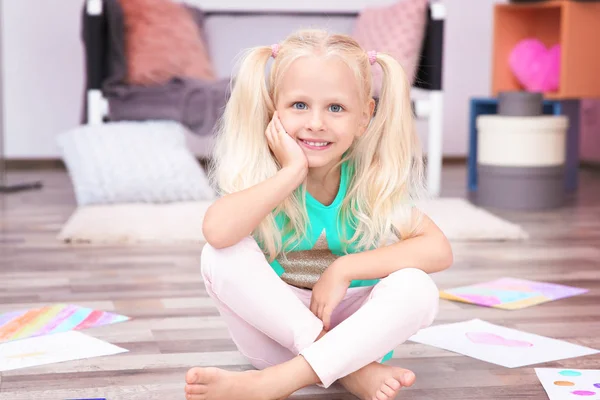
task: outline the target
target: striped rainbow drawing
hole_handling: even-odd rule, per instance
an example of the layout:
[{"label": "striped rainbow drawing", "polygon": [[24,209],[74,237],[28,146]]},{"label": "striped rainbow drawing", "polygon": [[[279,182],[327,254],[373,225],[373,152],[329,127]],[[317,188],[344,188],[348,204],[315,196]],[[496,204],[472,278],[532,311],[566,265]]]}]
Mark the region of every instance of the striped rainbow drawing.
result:
[{"label": "striped rainbow drawing", "polygon": [[95,310],[74,305],[62,304],[56,304],[34,309],[10,312],[0,315],[0,343],[27,338],[75,330],[80,330],[127,321],[129,317],[99,310]]}]

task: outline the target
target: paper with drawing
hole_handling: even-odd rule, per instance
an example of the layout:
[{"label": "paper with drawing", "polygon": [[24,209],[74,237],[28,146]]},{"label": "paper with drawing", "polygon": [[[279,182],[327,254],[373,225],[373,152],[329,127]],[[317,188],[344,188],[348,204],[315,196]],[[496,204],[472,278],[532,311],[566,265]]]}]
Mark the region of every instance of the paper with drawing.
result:
[{"label": "paper with drawing", "polygon": [[420,331],[408,340],[416,342],[426,344],[469,356],[473,358],[511,368],[599,353],[597,350],[565,342],[496,325],[477,319],[457,323],[433,326]]},{"label": "paper with drawing", "polygon": [[536,368],[535,371],[547,394],[550,400],[575,399],[586,398],[595,399],[600,398],[600,370],[557,368]]},{"label": "paper with drawing", "polygon": [[497,280],[449,289],[440,291],[440,297],[444,299],[451,300],[507,310],[515,310],[529,307],[552,301],[583,294],[589,291],[588,289],[573,287],[551,283],[541,282],[506,277]]},{"label": "paper with drawing", "polygon": [[68,332],[30,338],[0,344],[0,371],[6,371],[48,364],[115,354],[127,352],[127,350],[76,331]]}]

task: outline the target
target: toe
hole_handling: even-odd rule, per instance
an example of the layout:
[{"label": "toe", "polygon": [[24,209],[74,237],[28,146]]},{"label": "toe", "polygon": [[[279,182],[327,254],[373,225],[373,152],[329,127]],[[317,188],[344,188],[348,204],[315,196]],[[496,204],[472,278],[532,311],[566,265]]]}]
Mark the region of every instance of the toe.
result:
[{"label": "toe", "polygon": [[402,375],[400,382],[401,382],[402,386],[408,387],[412,385],[416,379],[415,375],[412,371],[406,370]]},{"label": "toe", "polygon": [[215,381],[219,375],[219,370],[215,368],[211,367],[204,368],[196,367],[189,370],[186,375],[186,383],[191,385],[192,384],[208,384]]},{"label": "toe", "polygon": [[198,383],[201,371],[201,369],[199,368],[191,368],[186,374],[186,383],[190,385]]},{"label": "toe", "polygon": [[[386,383],[389,379],[381,386],[380,391],[383,393],[387,396],[387,398],[393,399],[398,391],[400,387],[400,385],[396,380],[392,379],[392,380],[396,382],[396,385],[390,385]],[[392,388],[392,386],[397,387],[397,389]]]},{"label": "toe", "polygon": [[187,394],[194,395],[198,395],[207,393],[208,389],[206,385],[196,384],[187,384],[185,388],[185,393]]},{"label": "toe", "polygon": [[379,389],[376,393],[375,398],[377,400],[389,400],[388,396],[385,394],[380,390]]},{"label": "toe", "polygon": [[385,385],[394,391],[398,391],[402,386],[400,382],[396,379],[392,378],[389,378],[385,380]]},{"label": "toe", "polygon": [[186,394],[186,400],[205,400],[206,398],[206,396],[202,394],[203,395],[197,394]]}]

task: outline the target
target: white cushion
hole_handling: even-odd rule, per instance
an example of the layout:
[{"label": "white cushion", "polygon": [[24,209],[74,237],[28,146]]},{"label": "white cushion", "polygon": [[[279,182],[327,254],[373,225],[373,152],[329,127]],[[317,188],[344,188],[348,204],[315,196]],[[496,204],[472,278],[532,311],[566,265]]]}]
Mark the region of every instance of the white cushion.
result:
[{"label": "white cushion", "polygon": [[175,121],[146,121],[142,122],[126,121],[96,125],[81,126],[59,135],[57,141],[74,187],[76,199],[79,205],[130,203],[162,203],[214,199],[215,193],[209,185],[206,175],[196,159],[187,148],[185,140],[186,128]]}]

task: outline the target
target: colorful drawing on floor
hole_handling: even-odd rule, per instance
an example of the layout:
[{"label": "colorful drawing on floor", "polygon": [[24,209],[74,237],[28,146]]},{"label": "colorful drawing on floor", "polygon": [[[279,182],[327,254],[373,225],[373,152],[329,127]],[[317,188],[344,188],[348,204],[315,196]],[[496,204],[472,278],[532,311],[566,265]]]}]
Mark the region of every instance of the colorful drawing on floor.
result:
[{"label": "colorful drawing on floor", "polygon": [[17,311],[7,313],[0,315],[0,343],[27,338],[76,330],[81,330],[126,321],[130,319],[129,317],[108,312],[86,308],[74,305],[62,304],[56,304],[34,309]]},{"label": "colorful drawing on floor", "polygon": [[0,371],[7,371],[68,361],[120,354],[129,351],[125,349],[76,331],[70,331],[54,334],[28,338],[0,344]]},{"label": "colorful drawing on floor", "polygon": [[[510,368],[518,367],[600,353],[600,351],[568,342],[554,339],[501,326],[477,319],[460,322],[436,325],[422,329],[408,339],[411,341],[437,347],[465,355],[470,357]],[[552,381],[572,381],[571,376],[560,376]]]},{"label": "colorful drawing on floor", "polygon": [[[586,397],[600,395],[600,370],[579,370],[548,368],[536,368],[535,371],[550,400],[568,399],[579,398],[574,396]],[[569,377],[569,380],[559,379],[565,376]]]},{"label": "colorful drawing on floor", "polygon": [[518,279],[507,277],[497,280],[440,291],[440,298],[483,306],[509,310],[513,310],[525,308],[552,301],[582,294],[588,292],[588,289],[579,288],[556,284]]}]

